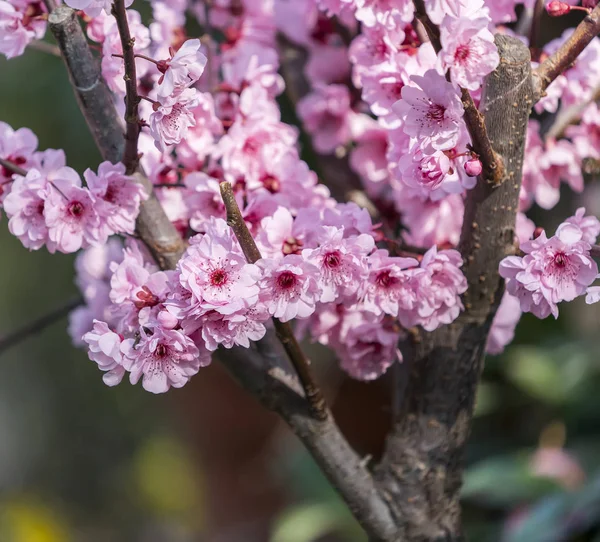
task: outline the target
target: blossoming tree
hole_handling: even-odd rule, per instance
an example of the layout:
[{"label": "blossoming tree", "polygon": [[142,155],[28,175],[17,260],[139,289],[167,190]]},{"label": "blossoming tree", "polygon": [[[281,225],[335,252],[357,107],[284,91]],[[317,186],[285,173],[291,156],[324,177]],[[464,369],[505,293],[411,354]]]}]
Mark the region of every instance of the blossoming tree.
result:
[{"label": "blossoming tree", "polygon": [[[153,19],[145,25],[132,0],[45,0],[0,0],[0,52],[10,59],[39,44],[49,27],[66,65],[76,98],[104,160],[80,175],[68,166],[63,150],[39,150],[34,133],[0,122],[0,201],[10,230],[27,249],[78,254],[75,273],[82,300],[70,315],[69,334],[103,373],[104,383],[114,387],[125,378],[152,393],[164,393],[202,375],[214,351],[236,379],[268,407],[278,412],[298,435],[373,541],[461,540],[459,501],[463,454],[485,351],[498,354],[511,339],[522,312],[558,317],[558,304],[584,295],[589,304],[600,301],[596,258],[600,221],[581,208],[551,233],[537,228],[525,213],[534,203],[548,210],[556,204],[563,181],[576,191],[583,190],[582,166],[599,159],[600,11],[595,2],[525,1],[517,22],[516,0],[151,0]],[[370,470],[339,431],[298,340],[305,337],[335,349],[341,368],[355,379],[372,380],[401,365],[394,421],[381,462]],[[546,45],[539,44],[539,27],[544,8],[552,17],[581,11],[582,23]],[[299,133],[304,130],[319,173],[313,172],[300,156]],[[297,127],[282,122],[279,103],[286,99],[297,114]],[[200,38],[187,35],[186,21],[193,19],[204,29]]]}]

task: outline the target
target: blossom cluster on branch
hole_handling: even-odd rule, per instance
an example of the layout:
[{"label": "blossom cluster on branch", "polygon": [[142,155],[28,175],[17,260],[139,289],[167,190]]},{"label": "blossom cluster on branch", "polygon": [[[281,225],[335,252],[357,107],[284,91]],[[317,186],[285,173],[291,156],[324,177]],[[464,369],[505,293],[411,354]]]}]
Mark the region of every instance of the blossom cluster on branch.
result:
[{"label": "blossom cluster on branch", "polygon": [[[504,24],[516,21],[516,0],[425,0],[426,15],[439,32],[437,52],[417,18],[412,0],[223,0],[213,3],[151,0],[153,19],[147,24],[133,8],[126,13],[136,63],[139,118],[125,120],[140,123],[139,161],[168,217],[189,245],[175,270],[162,272],[134,231],[140,204],[149,196],[120,163],[105,162],[83,174],[85,186],[59,150],[38,151],[36,138],[29,129],[0,126],[0,199],[11,231],[29,249],[69,252],[85,249],[77,256],[76,279],[86,303],[71,315],[70,334],[98,365],[108,386],[118,384],[125,375],[155,394],[185,384],[209,359],[216,348],[247,347],[264,336],[271,318],[298,321],[294,330],[336,350],[342,368],[355,379],[376,379],[401,357],[397,342],[409,328],[420,326],[428,332],[453,322],[464,308],[460,297],[468,288],[458,247],[467,193],[482,180],[483,165],[465,122],[464,91],[478,104],[485,77],[499,65],[494,33],[515,33]],[[557,204],[561,182],[583,191],[582,159],[600,157],[600,115],[595,101],[600,73],[600,40],[595,37],[576,63],[550,85],[535,109],[540,119],[584,102],[579,121],[560,134],[547,136],[539,119],[530,120],[516,234],[523,256],[509,256],[500,266],[508,286],[489,339],[488,350],[498,354],[511,339],[522,310],[542,317],[558,314],[557,303],[585,294],[592,303],[600,297],[592,284],[599,272],[590,252],[600,231],[600,223],[580,210],[547,239],[524,214],[534,203],[547,209]],[[354,204],[334,201],[326,185],[301,157],[300,128],[281,121],[291,113],[279,107],[286,85],[279,71],[282,55],[290,44],[308,53],[302,76],[309,86],[291,103],[317,155],[345,157],[380,212],[375,223],[367,211]],[[124,115],[127,77],[116,15],[109,0],[65,0],[79,15],[91,44],[99,51],[103,78],[114,95],[115,107]],[[28,45],[44,36],[47,16],[45,3],[27,0],[0,0],[0,50],[8,59],[22,54]],[[229,225],[219,187],[223,181],[231,184],[244,219],[263,257],[249,264]],[[571,35],[569,30],[537,52],[536,63],[556,51]],[[196,38],[185,34],[188,17],[200,25],[205,35]],[[525,11],[533,10],[533,0],[525,1]]]}]

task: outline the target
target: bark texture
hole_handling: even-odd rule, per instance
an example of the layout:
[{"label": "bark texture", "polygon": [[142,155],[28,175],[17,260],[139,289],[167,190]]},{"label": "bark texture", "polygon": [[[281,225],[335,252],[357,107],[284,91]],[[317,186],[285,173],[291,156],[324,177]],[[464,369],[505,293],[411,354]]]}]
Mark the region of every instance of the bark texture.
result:
[{"label": "bark texture", "polygon": [[422,333],[409,345],[411,369],[409,379],[378,473],[380,484],[399,529],[398,540],[415,541],[454,541],[462,539],[459,496],[463,471],[463,455],[470,428],[477,386],[483,365],[484,353],[488,332],[504,287],[497,271],[500,260],[514,250],[515,227],[527,123],[531,109],[533,92],[529,50],[517,39],[499,34],[496,38],[501,60],[499,68],[486,79],[480,110],[484,115],[487,130],[495,152],[501,156],[505,167],[504,176],[497,185],[480,178],[476,188],[468,193],[460,247],[469,288],[463,299],[465,310],[452,325],[442,327],[432,333]]}]

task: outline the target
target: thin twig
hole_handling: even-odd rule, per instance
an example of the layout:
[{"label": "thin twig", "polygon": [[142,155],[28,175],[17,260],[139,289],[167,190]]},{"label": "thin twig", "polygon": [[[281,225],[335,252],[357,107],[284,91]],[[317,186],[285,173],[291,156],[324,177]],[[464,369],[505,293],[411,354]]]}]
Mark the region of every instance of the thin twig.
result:
[{"label": "thin twig", "polygon": [[61,56],[60,49],[55,45],[39,40],[34,40],[27,45],[28,48],[51,55],[60,58]]},{"label": "thin twig", "polygon": [[[461,88],[461,99],[463,104],[465,123],[471,137],[473,150],[478,154],[483,166],[482,178],[490,181],[494,184],[499,184],[504,178],[505,169],[501,158],[494,150],[488,135],[484,117],[477,109],[468,90]],[[425,8],[424,0],[413,0],[415,8],[415,16],[423,25],[436,52],[439,53],[442,49],[439,28],[430,20]]]},{"label": "thin twig", "polygon": [[590,14],[586,15],[582,22],[578,25],[570,37],[554,54],[549,57],[533,72],[534,76],[534,103],[538,101],[545,95],[545,90],[556,78],[573,64],[579,55],[587,46],[600,32],[600,5],[597,5]]},{"label": "thin twig", "polygon": [[595,258],[600,258],[600,246],[598,245],[592,245],[590,252],[590,255]]},{"label": "thin twig", "polygon": [[66,303],[60,306],[54,308],[47,313],[31,321],[7,334],[0,337],[0,356],[14,346],[32,336],[42,331],[54,323],[65,317],[73,310],[85,302],[81,297],[77,297],[70,300]]},{"label": "thin twig", "polygon": [[124,79],[126,88],[125,115],[126,128],[125,145],[122,161],[126,167],[127,173],[131,174],[136,171],[139,163],[138,150],[138,139],[141,128],[138,113],[139,98],[137,90],[137,79],[134,48],[135,38],[131,37],[125,4],[125,0],[114,0],[112,12],[116,20],[122,46],[125,69]]},{"label": "thin twig", "polygon": [[539,57],[539,52],[540,50],[537,45],[539,37],[539,32],[541,20],[544,12],[544,0],[536,0],[532,15],[531,24],[529,35],[529,45],[532,52],[532,59],[537,61]]},{"label": "thin twig", "polygon": [[[291,325],[287,322],[282,322],[276,318],[273,319],[277,335],[297,373],[311,407],[312,412],[317,419],[323,420],[329,417],[325,401],[320,389],[316,383],[310,368],[310,362],[302,350],[293,332]],[[258,248],[251,234],[246,225],[238,206],[230,183],[224,181],[220,186],[221,193],[227,212],[227,222],[232,229],[248,262],[255,263],[262,257]]]},{"label": "thin twig", "polygon": [[545,134],[545,139],[558,139],[563,136],[566,130],[569,126],[578,122],[587,107],[592,103],[600,99],[600,85],[598,85],[594,91],[590,99],[578,104],[575,104],[563,110],[561,109],[555,118],[553,123]]},{"label": "thin twig", "polygon": [[27,176],[27,171],[16,164],[8,160],[0,158],[0,167],[1,167],[15,174],[23,176]]}]

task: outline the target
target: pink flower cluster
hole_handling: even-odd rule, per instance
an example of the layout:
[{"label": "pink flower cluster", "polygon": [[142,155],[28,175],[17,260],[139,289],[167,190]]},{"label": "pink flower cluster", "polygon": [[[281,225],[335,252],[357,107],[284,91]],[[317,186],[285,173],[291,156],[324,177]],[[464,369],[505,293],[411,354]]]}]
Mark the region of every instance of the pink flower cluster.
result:
[{"label": "pink flower cluster", "polygon": [[[463,308],[461,297],[467,287],[458,246],[467,192],[475,186],[482,167],[465,125],[461,89],[469,89],[477,106],[483,81],[500,62],[492,34],[511,31],[501,25],[516,22],[516,4],[532,10],[535,0],[425,0],[428,15],[439,28],[442,49],[437,55],[429,42],[420,42],[412,0],[221,0],[212,3],[151,0],[152,21],[146,26],[137,10],[126,10],[135,49],[142,130],[139,142],[140,161],[166,214],[190,245],[175,271],[160,272],[141,243],[128,237],[124,245],[111,234],[132,234],[144,192],[119,164],[104,163],[80,176],[66,165],[63,151],[38,151],[34,133],[0,123],[0,157],[27,172],[22,176],[0,166],[0,203],[8,218],[9,229],[30,249],[70,252],[85,249],[76,259],[77,282],[86,303],[71,315],[70,332],[76,345],[85,345],[110,386],[127,376],[155,394],[186,383],[218,348],[247,347],[264,336],[272,316],[283,321],[297,320],[296,332],[335,349],[343,370],[358,380],[376,379],[401,357],[396,344],[406,329],[417,325],[430,332],[455,320]],[[488,341],[487,351],[498,354],[511,340],[522,310],[543,317],[558,313],[557,304],[585,294],[589,303],[600,300],[600,288],[591,285],[599,271],[590,255],[600,223],[579,209],[549,240],[544,233],[531,240],[536,226],[523,215],[534,203],[549,209],[557,203],[562,182],[576,191],[583,190],[582,159],[600,157],[600,113],[591,99],[600,76],[600,40],[596,37],[573,66],[549,86],[529,127],[517,229],[523,255],[506,258],[499,268],[508,285]],[[352,203],[337,203],[302,158],[297,127],[284,123],[278,100],[286,86],[280,72],[300,80],[295,112],[319,157],[345,157],[371,199],[379,205],[384,226],[398,224],[401,240],[417,248],[408,254],[397,249],[365,210]],[[125,90],[121,40],[109,0],[66,0],[66,4],[80,11],[89,38],[101,52],[101,72],[122,114]],[[25,0],[0,0],[0,51],[9,58],[20,55],[33,40],[43,38],[46,25],[44,3]],[[228,225],[218,185],[230,182],[244,218],[263,257],[249,265]],[[588,102],[579,122],[554,139],[541,133],[544,118],[572,105]],[[291,59],[279,49],[285,39],[308,55],[302,70],[279,65]],[[194,39],[185,32],[198,23],[220,39]],[[538,61],[555,50],[571,35],[570,31],[544,46]]]},{"label": "pink flower cluster", "polygon": [[50,252],[72,253],[83,247],[104,245],[112,234],[133,234],[140,203],[148,197],[142,186],[125,174],[125,167],[121,164],[101,163],[96,174],[89,169],[84,172],[85,188],[78,173],[65,165],[65,153],[56,150],[36,151],[37,139],[28,129],[14,131],[7,124],[0,122],[0,157],[26,169],[26,175],[18,175],[5,168],[0,169],[0,202],[9,220],[9,231],[18,237],[26,248],[36,250],[45,245]]},{"label": "pink flower cluster", "polygon": [[577,297],[588,293],[588,289],[598,275],[598,266],[590,254],[591,247],[600,233],[600,221],[594,217],[584,215],[585,210],[581,207],[573,217],[569,218],[558,227],[554,236],[548,238],[543,230],[536,239],[519,244],[524,256],[509,256],[500,263],[500,274],[506,281],[507,291],[519,300],[521,308],[524,312],[530,312],[539,318],[545,318],[551,314],[558,318],[558,303],[562,301],[571,301]]}]

